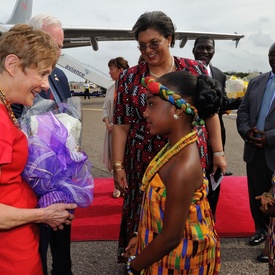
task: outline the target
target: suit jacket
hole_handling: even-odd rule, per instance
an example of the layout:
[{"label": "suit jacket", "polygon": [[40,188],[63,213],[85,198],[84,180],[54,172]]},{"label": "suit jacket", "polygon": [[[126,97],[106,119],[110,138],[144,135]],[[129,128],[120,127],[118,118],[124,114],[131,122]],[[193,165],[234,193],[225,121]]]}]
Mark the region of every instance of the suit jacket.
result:
[{"label": "suit jacket", "polygon": [[212,78],[216,80],[221,84],[222,88],[222,93],[221,104],[220,109],[218,114],[219,116],[220,123],[222,135],[222,141],[224,146],[225,142],[225,129],[224,124],[222,119],[222,115],[226,112],[225,111],[231,110],[238,109],[239,106],[242,100],[242,97],[236,98],[228,98],[225,90],[226,84],[226,75],[216,67],[210,65],[211,72],[212,74]]},{"label": "suit jacket", "polygon": [[[71,97],[70,86],[69,88],[68,80],[66,76],[62,70],[56,67],[55,67],[49,77],[49,81],[50,85],[54,88],[58,95],[61,101],[63,101],[70,97]],[[44,98],[46,99],[50,99],[50,92],[49,90],[47,91],[42,90],[39,95]]]},{"label": "suit jacket", "polygon": [[[266,85],[270,75],[270,72],[260,75],[250,80],[247,89],[246,93],[240,106],[238,110],[237,119],[237,127],[238,131],[242,138],[246,141],[246,135],[247,131],[256,126],[257,119],[261,105],[262,100]],[[268,166],[271,170],[275,171],[275,100],[274,100],[268,113],[265,122],[264,131],[266,132],[266,136],[268,145],[264,147],[266,160]],[[244,148],[244,161],[249,163],[253,160],[256,149],[256,146],[251,145],[246,142]]]},{"label": "suit jacket", "polygon": [[[66,76],[62,70],[56,67],[55,67],[49,77],[49,81],[50,85],[54,88],[58,95],[61,101],[63,101],[68,98],[71,97],[70,86],[69,88],[68,80]],[[23,111],[24,106],[20,104],[12,104],[12,108],[16,118],[20,118]],[[39,95],[44,98],[46,99],[50,99],[50,90],[46,91],[42,90]]]}]

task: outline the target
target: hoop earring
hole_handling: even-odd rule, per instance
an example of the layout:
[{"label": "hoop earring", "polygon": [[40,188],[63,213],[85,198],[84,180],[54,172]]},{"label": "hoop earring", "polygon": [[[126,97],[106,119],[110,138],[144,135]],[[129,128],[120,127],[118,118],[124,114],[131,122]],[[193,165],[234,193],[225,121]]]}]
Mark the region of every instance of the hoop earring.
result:
[{"label": "hoop earring", "polygon": [[179,120],[179,115],[175,114],[174,113],[173,117],[175,120]]}]

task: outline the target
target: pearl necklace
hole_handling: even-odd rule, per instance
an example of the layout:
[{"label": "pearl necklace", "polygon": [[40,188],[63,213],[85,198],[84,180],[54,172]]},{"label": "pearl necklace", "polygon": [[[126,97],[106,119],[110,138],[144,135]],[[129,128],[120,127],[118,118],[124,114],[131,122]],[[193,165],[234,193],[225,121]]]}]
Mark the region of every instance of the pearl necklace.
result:
[{"label": "pearl necklace", "polygon": [[[171,56],[172,59],[171,66],[167,72],[164,74],[171,72],[174,67],[174,65],[175,65],[173,56]],[[161,77],[153,73],[149,70],[150,75],[156,78],[157,78]]]},{"label": "pearl necklace", "polygon": [[196,131],[192,131],[192,132],[188,134],[182,138],[173,146],[168,150],[169,146],[170,146],[169,141],[154,158],[150,163],[147,168],[145,172],[142,180],[142,184],[140,188],[143,191],[145,191],[149,183],[154,176],[163,166],[166,163],[175,155],[184,148],[193,143],[197,140],[197,133]]},{"label": "pearl necklace", "polygon": [[20,128],[19,124],[14,114],[10,104],[7,100],[5,95],[1,90],[0,88],[0,99],[5,106],[8,112],[10,118],[14,125],[18,128]]}]

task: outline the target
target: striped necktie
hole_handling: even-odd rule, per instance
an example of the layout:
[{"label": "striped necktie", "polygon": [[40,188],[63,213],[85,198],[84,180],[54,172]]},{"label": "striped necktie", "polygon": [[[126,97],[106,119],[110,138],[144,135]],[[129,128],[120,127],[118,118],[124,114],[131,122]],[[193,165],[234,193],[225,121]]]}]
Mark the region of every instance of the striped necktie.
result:
[{"label": "striped necktie", "polygon": [[256,126],[258,130],[264,131],[265,120],[271,105],[273,96],[275,89],[275,77],[273,76],[266,88],[263,96],[259,113],[257,121]]}]

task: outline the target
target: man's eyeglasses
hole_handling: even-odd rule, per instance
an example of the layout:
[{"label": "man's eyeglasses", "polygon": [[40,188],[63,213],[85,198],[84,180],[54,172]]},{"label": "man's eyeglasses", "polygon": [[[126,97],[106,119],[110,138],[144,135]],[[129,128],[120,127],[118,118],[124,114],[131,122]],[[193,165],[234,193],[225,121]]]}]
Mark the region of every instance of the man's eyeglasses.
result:
[{"label": "man's eyeglasses", "polygon": [[141,51],[145,51],[147,48],[148,47],[153,50],[157,50],[162,43],[164,42],[165,38],[163,38],[162,41],[158,41],[156,40],[151,42],[147,44],[140,44],[136,47]]}]

